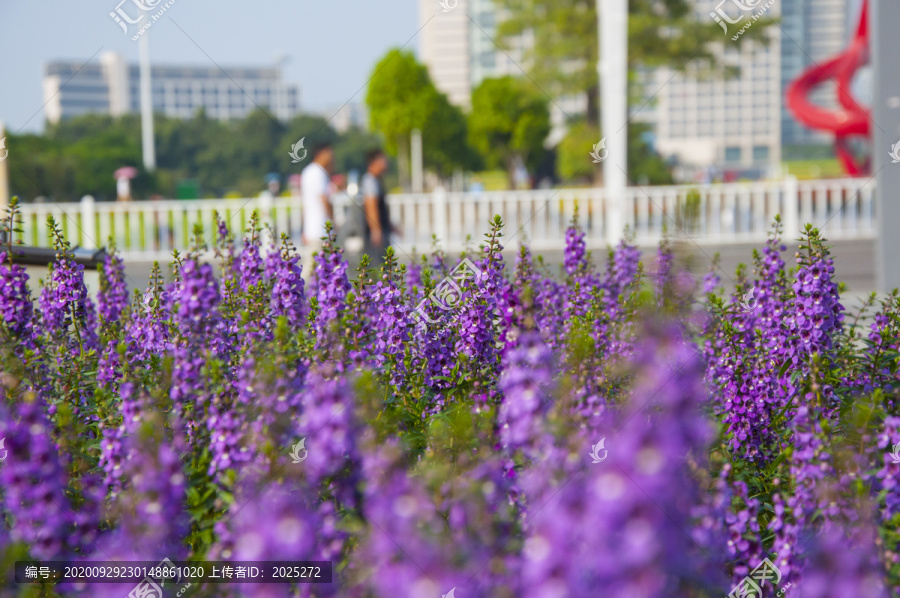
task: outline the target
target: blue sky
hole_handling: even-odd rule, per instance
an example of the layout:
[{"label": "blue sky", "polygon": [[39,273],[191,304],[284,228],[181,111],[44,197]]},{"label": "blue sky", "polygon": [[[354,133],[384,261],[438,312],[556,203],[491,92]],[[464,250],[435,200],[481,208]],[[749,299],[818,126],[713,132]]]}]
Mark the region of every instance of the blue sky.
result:
[{"label": "blue sky", "polygon": [[[312,111],[347,101],[365,84],[377,59],[390,47],[403,45],[415,51],[418,47],[418,1],[406,0],[175,0],[162,19],[151,28],[151,56],[154,63],[240,65],[273,64],[280,53],[288,56],[284,79],[300,85],[303,108]],[[0,117],[9,132],[44,130],[42,80],[44,63],[53,59],[97,60],[104,51],[115,51],[136,62],[139,44],[124,34],[109,15],[119,0],[0,0]],[[364,90],[355,99],[364,99]]]}]

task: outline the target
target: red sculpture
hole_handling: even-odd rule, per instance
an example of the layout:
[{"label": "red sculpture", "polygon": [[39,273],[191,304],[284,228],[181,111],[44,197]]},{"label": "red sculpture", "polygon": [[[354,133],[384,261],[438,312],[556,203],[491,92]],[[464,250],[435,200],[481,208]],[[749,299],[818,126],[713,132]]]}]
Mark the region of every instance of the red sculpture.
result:
[{"label": "red sculpture", "polygon": [[[814,65],[802,73],[789,87],[786,95],[787,105],[798,121],[812,128],[833,132],[835,136],[835,151],[846,172],[853,176],[865,174],[870,170],[870,159],[866,159],[861,163],[856,160],[847,142],[851,136],[870,137],[870,109],[862,106],[853,98],[850,89],[853,75],[869,61],[869,41],[867,11],[867,0],[863,0],[856,32],[847,49],[842,53],[821,64]],[[827,80],[833,81],[837,85],[838,98],[841,108],[834,110],[825,109],[812,103],[808,98],[810,91]]]}]

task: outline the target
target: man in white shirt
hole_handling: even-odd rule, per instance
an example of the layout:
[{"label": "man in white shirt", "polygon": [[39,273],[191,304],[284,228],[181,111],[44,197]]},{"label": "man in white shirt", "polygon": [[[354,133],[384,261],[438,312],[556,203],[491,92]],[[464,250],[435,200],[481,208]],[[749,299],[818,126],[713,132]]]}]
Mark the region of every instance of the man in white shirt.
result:
[{"label": "man in white shirt", "polygon": [[[330,144],[322,143],[313,148],[313,161],[301,172],[301,189],[303,213],[303,243],[306,249],[305,253],[310,255],[321,247],[321,239],[325,234],[325,222],[331,220],[333,223],[333,212],[331,200],[331,181],[330,177],[333,161],[333,150]],[[307,269],[312,264],[306,264]]]}]

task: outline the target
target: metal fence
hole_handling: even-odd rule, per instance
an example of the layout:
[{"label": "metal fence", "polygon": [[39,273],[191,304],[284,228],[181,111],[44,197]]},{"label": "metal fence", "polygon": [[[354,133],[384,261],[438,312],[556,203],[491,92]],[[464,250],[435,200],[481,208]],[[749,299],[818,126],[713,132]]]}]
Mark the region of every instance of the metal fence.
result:
[{"label": "metal fence", "polygon": [[[797,238],[803,224],[809,222],[822,229],[828,238],[870,238],[875,236],[874,180],[857,178],[802,181],[790,178],[779,181],[698,185],[628,187],[624,198],[608,198],[602,188],[452,193],[440,190],[424,194],[396,194],[388,197],[392,219],[398,231],[392,241],[403,252],[428,251],[435,236],[444,250],[455,252],[480,242],[495,214],[504,221],[504,246],[527,242],[535,251],[562,250],[567,226],[575,217],[587,234],[587,245],[597,249],[617,242],[624,231],[610,231],[605,223],[611,220],[625,223],[629,234],[638,245],[655,245],[664,233],[674,237],[689,237],[697,243],[720,245],[764,241],[777,213],[783,218],[787,238]],[[118,203],[95,202],[89,195],[80,202],[22,205],[24,224],[21,238],[29,245],[49,246],[46,219],[50,214],[60,223],[71,244],[89,248],[105,245],[110,237],[127,260],[165,259],[174,250],[189,247],[195,225],[200,223],[210,244],[215,233],[215,212],[222,216],[239,238],[255,209],[263,224],[268,224],[278,237],[283,232],[300,244],[301,206],[297,197],[264,196],[248,199],[171,200]],[[353,233],[364,215],[358,201],[342,193],[334,198],[335,223],[339,231]]]}]

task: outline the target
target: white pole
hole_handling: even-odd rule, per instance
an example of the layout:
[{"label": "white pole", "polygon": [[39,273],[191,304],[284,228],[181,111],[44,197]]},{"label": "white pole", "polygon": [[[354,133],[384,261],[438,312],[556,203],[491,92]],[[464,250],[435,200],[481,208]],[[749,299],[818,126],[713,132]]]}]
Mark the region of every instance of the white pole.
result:
[{"label": "white pole", "polygon": [[421,131],[417,129],[412,131],[411,140],[411,156],[412,166],[411,164],[412,190],[413,193],[423,193],[423,157],[422,138]]},{"label": "white pole", "polygon": [[82,248],[96,249],[98,244],[96,240],[95,225],[95,201],[92,195],[84,195],[80,201],[81,223],[81,230],[82,238],[80,244]]},{"label": "white pole", "polygon": [[143,161],[146,171],[153,172],[156,167],[153,115],[149,43],[149,29],[140,37],[139,44],[140,88],[141,110],[142,143]]},{"label": "white pole", "polygon": [[626,207],[627,169],[627,51],[628,0],[597,0],[598,34],[600,39],[599,70],[601,89],[601,135],[605,138],[608,154],[603,164],[606,205],[606,231],[609,244],[616,244],[624,235],[624,215]]},{"label": "white pole", "polygon": [[[4,211],[9,202],[8,169],[8,149],[5,142],[0,145],[0,214]],[[0,140],[6,140],[6,133],[4,123],[0,120]]]},{"label": "white pole", "polygon": [[801,237],[801,228],[799,214],[799,196],[798,181],[796,177],[792,175],[787,175],[782,185],[784,196],[784,201],[782,217],[782,222],[784,227],[783,238],[792,240]]},{"label": "white pole", "polygon": [[900,236],[896,233],[900,227],[900,202],[895,191],[900,187],[900,164],[894,163],[894,148],[900,141],[900,79],[895,75],[900,53],[895,27],[900,17],[900,4],[887,0],[875,0],[869,3],[869,29],[871,33],[870,52],[872,62],[873,82],[872,122],[878,124],[872,128],[872,171],[875,177],[875,194],[878,232],[876,246],[876,282],[878,291],[888,293],[900,286]]}]

